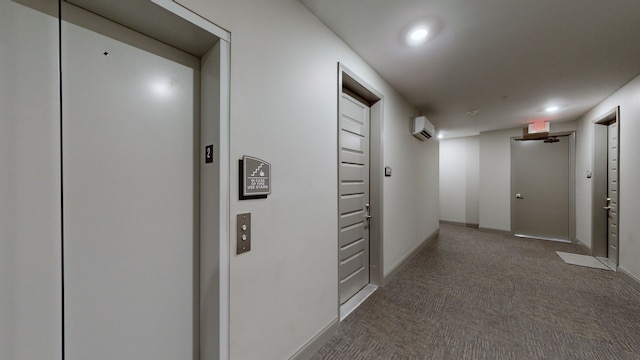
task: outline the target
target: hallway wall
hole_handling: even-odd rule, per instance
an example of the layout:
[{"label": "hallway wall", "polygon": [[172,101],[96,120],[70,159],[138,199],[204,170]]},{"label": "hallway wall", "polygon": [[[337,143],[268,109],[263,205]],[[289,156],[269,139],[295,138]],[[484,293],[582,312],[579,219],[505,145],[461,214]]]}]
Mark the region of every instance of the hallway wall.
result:
[{"label": "hallway wall", "polygon": [[[470,223],[466,220],[471,213],[469,209],[478,208],[477,216],[479,227],[485,229],[511,232],[511,138],[522,136],[522,127],[502,130],[483,132],[478,136],[455,139],[441,140],[440,145],[441,172],[440,176],[441,196],[441,220]],[[577,123],[573,121],[550,124],[551,132],[560,132],[573,131],[577,129]],[[473,186],[475,181],[479,181],[477,187]],[[464,176],[469,177],[464,181],[460,178]],[[478,174],[473,173],[477,166]],[[472,156],[473,152],[477,152],[477,156]]]},{"label": "hallway wall", "polygon": [[594,145],[594,122],[617,106],[620,106],[620,166],[619,191],[620,195],[619,214],[619,265],[622,270],[640,280],[640,224],[637,220],[640,209],[640,188],[636,185],[640,175],[640,162],[636,159],[640,151],[640,142],[635,138],[640,131],[640,75],[632,80],[582,117],[579,121],[577,161],[577,237],[588,246],[592,246],[591,229],[592,179],[586,179],[586,172],[592,170]]},{"label": "hallway wall", "polygon": [[[370,67],[297,1],[224,0],[219,2],[184,0],[183,4],[232,31],[231,78],[231,229],[235,229],[235,213],[252,212],[253,218],[252,252],[238,256],[230,252],[231,292],[230,354],[232,359],[285,359],[294,355],[325,328],[338,321],[337,136],[337,63],[342,63],[384,95],[384,164],[393,167],[393,177],[384,178],[384,274],[388,274],[412,251],[438,230],[438,142],[420,142],[409,134],[409,123],[418,113]],[[21,360],[34,358],[60,359],[62,352],[60,129],[57,2],[41,2],[53,5],[49,17],[29,10],[32,20],[17,15],[15,2],[2,2],[0,45],[13,51],[0,52],[1,82],[0,160],[4,171],[0,172],[0,319],[0,358]],[[259,156],[272,163],[273,193],[265,200],[238,201],[237,161],[243,154]]]},{"label": "hallway wall", "polygon": [[479,225],[479,175],[480,171],[479,166],[480,157],[479,146],[479,136],[466,137],[440,140],[440,172],[439,176],[440,184],[440,220],[468,224]]},{"label": "hallway wall", "polygon": [[[230,255],[230,353],[232,359],[285,359],[290,357],[338,317],[337,268],[337,62],[343,64],[384,95],[384,164],[393,167],[393,176],[384,180],[384,274],[388,273],[409,253],[438,229],[438,146],[436,141],[420,142],[409,134],[410,119],[418,113],[345,44],[332,33],[299,2],[292,0],[263,1],[257,0],[179,0],[181,4],[230,31],[232,39],[231,52],[231,240],[235,239],[235,213],[252,212],[252,250],[237,257],[234,246]],[[265,200],[238,201],[237,160],[244,154],[262,158],[272,163],[272,194]]]}]

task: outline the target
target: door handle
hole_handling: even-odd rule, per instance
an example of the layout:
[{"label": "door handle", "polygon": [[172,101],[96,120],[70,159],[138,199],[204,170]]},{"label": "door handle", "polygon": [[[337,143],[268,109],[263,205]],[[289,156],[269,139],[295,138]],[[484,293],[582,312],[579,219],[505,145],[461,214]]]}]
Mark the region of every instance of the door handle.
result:
[{"label": "door handle", "polygon": [[367,214],[366,213],[365,217],[368,221],[369,220],[373,217],[371,215]]},{"label": "door handle", "polygon": [[518,193],[516,195],[515,193],[515,198],[518,199],[523,199],[523,198],[522,194]]},{"label": "door handle", "polygon": [[366,220],[370,220],[372,216],[369,214],[370,208],[370,204],[368,203],[364,206],[366,206],[367,213],[365,214],[365,218]]},{"label": "door handle", "polygon": [[604,207],[603,208],[603,209],[608,210],[612,209],[611,208],[610,206],[606,206]]}]

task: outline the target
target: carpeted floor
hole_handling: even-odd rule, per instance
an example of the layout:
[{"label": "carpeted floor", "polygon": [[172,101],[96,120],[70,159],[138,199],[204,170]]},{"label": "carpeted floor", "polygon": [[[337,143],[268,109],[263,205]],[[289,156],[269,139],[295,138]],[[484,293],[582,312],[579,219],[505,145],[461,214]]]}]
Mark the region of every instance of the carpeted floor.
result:
[{"label": "carpeted floor", "polygon": [[312,359],[608,359],[640,359],[640,293],[613,272],[565,264],[555,251],[582,253],[575,245],[555,242],[515,238],[511,236],[488,233],[459,226],[442,224],[439,237],[423,251],[385,287],[380,289],[341,323],[339,332]]}]

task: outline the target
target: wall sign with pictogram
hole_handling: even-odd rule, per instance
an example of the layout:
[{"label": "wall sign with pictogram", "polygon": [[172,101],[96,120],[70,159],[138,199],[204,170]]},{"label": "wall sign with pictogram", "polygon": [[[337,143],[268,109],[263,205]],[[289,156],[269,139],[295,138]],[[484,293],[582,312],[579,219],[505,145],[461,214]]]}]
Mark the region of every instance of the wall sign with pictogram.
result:
[{"label": "wall sign with pictogram", "polygon": [[254,157],[244,155],[239,161],[240,175],[239,173],[240,185],[240,192],[239,196],[240,200],[255,199],[265,199],[271,192],[271,164],[265,161]]}]

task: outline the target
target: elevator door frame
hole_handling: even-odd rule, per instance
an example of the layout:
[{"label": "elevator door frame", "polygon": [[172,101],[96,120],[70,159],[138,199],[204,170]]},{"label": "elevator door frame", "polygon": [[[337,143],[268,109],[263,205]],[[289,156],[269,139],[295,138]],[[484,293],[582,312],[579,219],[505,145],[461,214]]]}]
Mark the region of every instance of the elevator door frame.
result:
[{"label": "elevator door frame", "polygon": [[[198,57],[203,61],[212,61],[216,67],[214,79],[205,79],[202,73],[200,97],[200,135],[193,140],[200,145],[200,216],[201,220],[200,245],[193,261],[199,262],[200,274],[196,274],[200,289],[210,290],[211,283],[202,284],[206,281],[218,284],[214,295],[197,289],[195,294],[199,317],[196,321],[198,327],[194,333],[194,357],[208,360],[229,358],[229,226],[230,188],[229,184],[230,166],[229,160],[230,88],[230,33],[171,0],[140,0],[130,8],[122,9],[108,0],[60,0],[62,9],[63,1],[85,9]],[[205,145],[214,145],[213,163],[205,163]],[[161,17],[169,22],[148,22],[144,20],[156,16]],[[192,42],[194,30],[198,33],[199,44]],[[202,256],[211,253],[216,254],[211,257]],[[210,88],[203,90],[206,82]],[[178,31],[180,36],[172,38]]]}]

